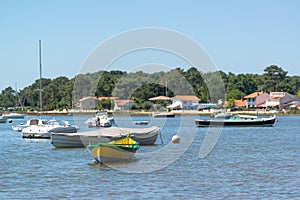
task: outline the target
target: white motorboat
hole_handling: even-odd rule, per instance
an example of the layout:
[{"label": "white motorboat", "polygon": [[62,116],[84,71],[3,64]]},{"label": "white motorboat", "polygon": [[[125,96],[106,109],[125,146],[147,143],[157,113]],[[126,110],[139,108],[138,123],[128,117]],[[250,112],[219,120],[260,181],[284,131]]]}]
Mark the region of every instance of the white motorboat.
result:
[{"label": "white motorboat", "polygon": [[78,131],[77,127],[73,126],[71,126],[69,122],[66,121],[62,121],[62,124],[59,123],[59,121],[52,119],[53,120],[48,120],[46,124],[39,124],[31,125],[27,127],[23,128],[22,132],[22,136],[23,138],[34,139],[50,139],[51,137],[51,132],[69,132],[67,133],[73,132],[73,133]]},{"label": "white motorboat", "polygon": [[13,112],[9,113],[4,113],[2,116],[6,117],[8,119],[24,119],[25,115],[26,114],[14,113],[16,112]]},{"label": "white motorboat", "polygon": [[41,125],[46,125],[47,121],[48,120],[37,119],[33,118],[35,119],[26,120],[28,121],[25,124],[21,123],[22,124],[12,126],[12,128],[14,131],[21,132],[23,129],[32,125],[38,125],[43,126]]},{"label": "white motorboat", "polygon": [[2,116],[0,116],[0,123],[6,123],[7,119],[6,117]]},{"label": "white motorboat", "polygon": [[175,117],[175,114],[171,112],[160,112],[156,113],[152,113],[152,116],[155,118],[171,118]]},{"label": "white motorboat", "polygon": [[151,127],[143,128],[129,128],[111,127],[103,129],[98,129],[93,131],[73,133],[51,133],[51,144],[57,148],[68,148],[85,147],[90,144],[96,144],[100,142],[108,142],[114,140],[121,139],[125,137],[130,133],[130,135],[133,139],[137,141],[142,145],[153,145],[157,138],[160,128],[156,126]]},{"label": "white motorboat", "polygon": [[220,119],[228,119],[233,116],[231,113],[220,111],[216,112],[214,112],[211,116],[211,118]]},{"label": "white motorboat", "polygon": [[105,112],[100,112],[96,114],[96,116],[91,118],[86,121],[85,120],[85,125],[89,127],[89,128],[94,127],[111,127],[114,121],[114,118],[113,117],[109,117],[107,113]]}]

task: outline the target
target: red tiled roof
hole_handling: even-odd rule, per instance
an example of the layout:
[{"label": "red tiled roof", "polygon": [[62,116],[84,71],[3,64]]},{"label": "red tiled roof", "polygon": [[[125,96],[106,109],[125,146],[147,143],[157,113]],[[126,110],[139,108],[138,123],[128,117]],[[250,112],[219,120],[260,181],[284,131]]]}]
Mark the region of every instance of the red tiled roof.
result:
[{"label": "red tiled roof", "polygon": [[235,106],[240,107],[245,107],[246,105],[246,100],[234,100],[234,102]]},{"label": "red tiled roof", "polygon": [[155,97],[149,98],[150,101],[163,100],[161,101],[171,100],[171,98],[170,97],[162,96],[159,96]]},{"label": "red tiled roof", "polygon": [[183,101],[199,101],[200,100],[197,96],[191,95],[178,95],[172,98],[172,99],[176,98]]},{"label": "red tiled roof", "polygon": [[98,97],[98,99],[99,101],[104,100],[109,100],[107,99],[114,100],[118,98],[119,97]]},{"label": "red tiled roof", "polygon": [[280,99],[282,97],[276,96],[272,96],[267,99]]},{"label": "red tiled roof", "polygon": [[115,102],[118,106],[122,106],[128,103],[132,103],[135,101],[129,100],[115,100]]},{"label": "red tiled roof", "polygon": [[253,92],[253,93],[246,96],[243,98],[254,98],[262,94],[264,92]]},{"label": "red tiled roof", "polygon": [[97,98],[92,96],[86,96],[88,97],[84,97],[78,101],[84,101],[88,99],[93,99],[97,100]]}]

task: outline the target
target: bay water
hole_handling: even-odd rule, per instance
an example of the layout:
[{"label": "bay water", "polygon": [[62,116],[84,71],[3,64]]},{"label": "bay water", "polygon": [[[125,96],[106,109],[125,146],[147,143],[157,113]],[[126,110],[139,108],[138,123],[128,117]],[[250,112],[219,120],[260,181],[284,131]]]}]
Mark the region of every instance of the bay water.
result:
[{"label": "bay water", "polygon": [[[94,160],[90,153],[84,148],[57,149],[51,144],[51,140],[34,140],[22,139],[22,134],[11,129],[12,125],[21,123],[35,116],[28,116],[24,119],[16,119],[10,123],[0,124],[0,199],[7,199],[89,199],[93,198],[102,199],[139,199],[143,198],[170,199],[300,199],[300,116],[278,116],[278,121],[274,127],[257,127],[223,128],[220,133],[214,138],[217,142],[208,155],[199,158],[199,151],[209,133],[209,128],[196,128],[194,120],[198,118],[206,118],[202,116],[191,115],[165,119],[155,119],[149,116],[114,116],[116,122],[115,126],[126,127],[146,127],[144,126],[137,126],[132,122],[142,120],[151,122],[146,126],[159,125],[161,130],[155,145],[140,147],[133,162],[109,165],[93,165]],[[93,130],[86,127],[83,122],[91,116],[55,116],[56,119],[68,120],[73,124],[80,126],[80,131]],[[172,144],[171,139],[176,134],[180,134],[181,140],[179,144]],[[42,116],[49,119],[54,116]]]}]

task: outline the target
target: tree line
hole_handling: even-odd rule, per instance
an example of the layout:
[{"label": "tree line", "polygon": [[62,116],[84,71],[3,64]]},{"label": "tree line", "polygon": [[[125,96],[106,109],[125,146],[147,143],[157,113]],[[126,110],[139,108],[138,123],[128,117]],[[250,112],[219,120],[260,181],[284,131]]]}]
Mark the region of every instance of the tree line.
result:
[{"label": "tree line", "polygon": [[[220,99],[227,100],[240,99],[248,94],[257,91],[271,92],[272,91],[282,91],[294,94],[300,97],[300,76],[287,76],[288,72],[283,70],[280,66],[270,65],[264,69],[263,74],[242,74],[226,73],[221,71],[211,72],[202,72],[193,66],[187,70],[180,68],[173,69],[167,72],[146,73],[141,71],[130,73],[116,70],[110,71],[103,71],[92,73],[80,74],[71,79],[61,76],[54,79],[42,78],[42,98],[43,110],[58,110],[75,108],[77,101],[86,96],[97,96],[117,97],[120,99],[131,99],[135,101],[140,105],[144,104],[149,105],[148,99],[152,97],[161,95],[172,97],[176,95],[195,95],[199,98],[201,102],[216,102]],[[0,107],[3,108],[38,110],[40,101],[39,98],[39,79],[32,84],[19,91],[15,91],[12,87],[8,87],[3,90],[0,95]]]}]

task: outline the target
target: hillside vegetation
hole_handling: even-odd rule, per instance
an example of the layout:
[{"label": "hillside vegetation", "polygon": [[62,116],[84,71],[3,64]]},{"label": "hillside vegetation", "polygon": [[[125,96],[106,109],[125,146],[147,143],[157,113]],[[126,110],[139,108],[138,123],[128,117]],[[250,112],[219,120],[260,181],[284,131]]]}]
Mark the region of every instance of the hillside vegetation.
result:
[{"label": "hillside vegetation", "polygon": [[[52,79],[42,78],[42,94],[43,110],[58,110],[74,108],[77,101],[81,98],[87,96],[114,96],[120,99],[132,99],[141,104],[145,103],[148,99],[155,96],[164,95],[171,97],[180,94],[195,95],[201,99],[201,102],[217,102],[218,99],[227,99],[225,100],[239,99],[255,91],[263,91],[267,92],[274,91],[283,91],[300,96],[300,76],[288,76],[288,72],[275,65],[272,65],[265,68],[263,74],[235,74],[230,72],[227,74],[221,71],[204,73],[199,71],[194,66],[185,71],[184,69],[178,68],[166,72],[148,73],[140,72],[129,73],[121,71],[102,71],[94,73],[80,74],[73,78],[69,79],[63,76]],[[39,79],[32,84],[19,91],[15,91],[12,87],[8,87],[1,92],[0,97],[0,107],[5,109],[10,108],[19,109],[26,108],[30,110],[39,109]]]}]

